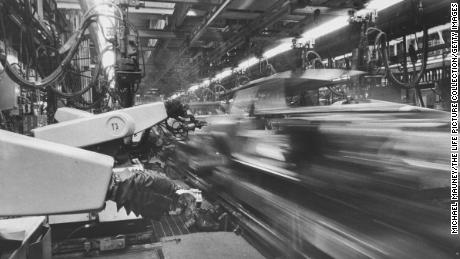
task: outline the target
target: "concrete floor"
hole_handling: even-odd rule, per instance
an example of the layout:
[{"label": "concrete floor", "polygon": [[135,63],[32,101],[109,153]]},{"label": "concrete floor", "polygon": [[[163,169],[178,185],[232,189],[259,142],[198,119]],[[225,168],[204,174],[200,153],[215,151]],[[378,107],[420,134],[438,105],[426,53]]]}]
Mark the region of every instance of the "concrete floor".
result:
[{"label": "concrete floor", "polygon": [[77,259],[82,258],[89,259],[87,258],[108,259],[125,259],[129,258],[138,259],[163,259],[161,249],[161,244],[158,243],[156,244],[138,245],[130,247],[129,249],[100,253],[94,253],[87,255],[80,253],[59,255],[53,256],[53,259]]},{"label": "concrete floor", "polygon": [[262,259],[264,258],[256,249],[249,245],[247,241],[242,237],[232,232],[211,232],[207,233],[195,233],[187,235],[177,236],[163,239],[162,251],[165,259],[180,259],[184,258],[191,259],[216,259],[220,258],[231,259]]},{"label": "concrete floor", "polygon": [[89,255],[79,254],[71,254],[54,256],[53,259],[74,259],[78,258],[117,259],[183,259],[217,259],[221,258],[230,259],[263,259],[264,257],[243,238],[231,232],[211,232],[207,233],[197,233],[166,237],[159,243],[133,246],[128,249]]}]

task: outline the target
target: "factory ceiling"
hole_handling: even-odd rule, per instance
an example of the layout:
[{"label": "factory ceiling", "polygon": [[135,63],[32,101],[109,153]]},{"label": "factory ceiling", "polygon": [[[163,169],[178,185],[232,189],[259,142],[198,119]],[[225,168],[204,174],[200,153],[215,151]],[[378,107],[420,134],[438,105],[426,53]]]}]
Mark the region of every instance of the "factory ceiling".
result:
[{"label": "factory ceiling", "polygon": [[[179,0],[145,1],[131,0],[128,16],[129,20],[138,30],[145,59],[146,67],[146,77],[141,85],[142,93],[154,88],[160,89],[162,93],[169,94],[181,88],[185,89],[200,78],[208,77],[225,68],[234,66],[239,61],[250,55],[256,55],[279,40],[288,37],[295,37],[316,24],[340,15],[346,15],[350,9],[361,9],[367,1],[363,0]],[[57,0],[59,9],[79,9],[79,4],[78,0]]]}]

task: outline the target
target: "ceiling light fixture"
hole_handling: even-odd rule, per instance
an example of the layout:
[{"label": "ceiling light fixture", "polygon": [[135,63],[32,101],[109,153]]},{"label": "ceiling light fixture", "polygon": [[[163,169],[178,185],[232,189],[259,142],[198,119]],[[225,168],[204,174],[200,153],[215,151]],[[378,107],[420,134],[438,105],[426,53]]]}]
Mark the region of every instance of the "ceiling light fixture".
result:
[{"label": "ceiling light fixture", "polygon": [[286,42],[284,43],[282,43],[276,47],[270,49],[263,53],[263,57],[267,59],[271,58],[282,53],[290,50],[291,48],[292,50],[292,43]]},{"label": "ceiling light fixture", "polygon": [[219,73],[214,76],[213,80],[220,80],[229,76],[233,73],[233,70],[227,69],[229,70],[225,70]]},{"label": "ceiling light fixture", "polygon": [[[315,40],[318,38],[345,27],[349,24],[348,22],[349,16],[339,16],[316,27],[303,33],[302,36],[303,39],[311,40]],[[373,0],[363,9],[356,14],[360,15],[364,14],[370,10],[374,10],[378,12],[403,1],[403,0]],[[289,38],[284,40],[284,42],[273,48],[268,50],[262,54],[265,59],[268,59],[290,50],[292,46],[291,42],[286,42]],[[246,60],[238,64],[238,70],[244,70],[258,63],[259,59],[252,57]],[[216,75],[210,82],[223,79],[233,74],[224,71]]]},{"label": "ceiling light fixture", "polygon": [[198,89],[200,86],[199,84],[196,84],[192,86],[188,89],[188,92],[192,92]]},{"label": "ceiling light fixture", "polygon": [[258,63],[259,61],[259,59],[255,57],[252,57],[248,59],[243,61],[238,65],[237,69],[240,70],[244,70]]},{"label": "ceiling light fixture", "polygon": [[374,10],[378,12],[396,4],[403,1],[404,0],[383,0],[385,1],[379,0],[374,0],[370,2],[369,3],[365,8],[359,11],[358,10],[358,14],[362,13],[365,10]]}]

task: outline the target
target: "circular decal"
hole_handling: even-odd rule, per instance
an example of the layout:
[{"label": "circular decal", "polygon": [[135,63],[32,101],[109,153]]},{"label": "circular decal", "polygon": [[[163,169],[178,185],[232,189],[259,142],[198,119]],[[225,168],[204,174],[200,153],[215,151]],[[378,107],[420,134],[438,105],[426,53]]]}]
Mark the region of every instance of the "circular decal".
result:
[{"label": "circular decal", "polygon": [[107,126],[110,132],[115,136],[119,136],[125,134],[126,130],[125,131],[126,125],[126,124],[125,120],[120,117],[113,117],[109,119],[107,123]]}]

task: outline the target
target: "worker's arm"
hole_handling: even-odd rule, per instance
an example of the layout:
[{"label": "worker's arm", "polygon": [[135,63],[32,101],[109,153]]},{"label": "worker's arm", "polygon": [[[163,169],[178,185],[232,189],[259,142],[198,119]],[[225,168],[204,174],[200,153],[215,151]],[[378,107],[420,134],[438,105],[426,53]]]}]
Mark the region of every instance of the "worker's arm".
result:
[{"label": "worker's arm", "polygon": [[177,191],[181,189],[171,180],[165,176],[157,172],[149,170],[141,170],[131,171],[127,169],[122,171],[117,171],[113,173],[106,199],[116,202],[118,209],[124,207],[128,214],[132,212],[145,218],[158,219],[169,212],[178,210],[183,213],[188,217],[192,215],[195,204],[195,200],[193,196],[187,193],[178,195]]}]

